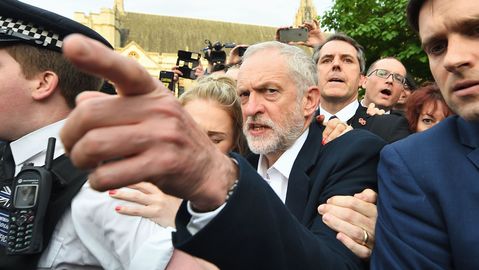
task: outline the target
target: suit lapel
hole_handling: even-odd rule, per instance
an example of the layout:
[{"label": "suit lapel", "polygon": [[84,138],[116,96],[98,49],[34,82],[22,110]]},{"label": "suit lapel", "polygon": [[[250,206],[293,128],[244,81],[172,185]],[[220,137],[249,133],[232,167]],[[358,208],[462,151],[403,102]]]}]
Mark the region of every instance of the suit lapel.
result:
[{"label": "suit lapel", "polygon": [[473,149],[468,155],[467,153],[467,157],[479,170],[479,122],[472,122],[466,121],[462,118],[458,117],[457,125],[458,129],[458,134],[460,138],[462,144]]},{"label": "suit lapel", "polygon": [[285,204],[288,208],[299,221],[301,221],[309,196],[311,183],[309,174],[316,163],[321,148],[322,134],[323,127],[314,121],[310,126],[308,137],[295,160],[289,178]]},{"label": "suit lapel", "polygon": [[356,111],[355,115],[350,119],[347,122],[347,124],[352,126],[354,128],[364,128],[364,126],[368,125],[370,116],[366,113],[366,108],[359,104],[359,106]]}]

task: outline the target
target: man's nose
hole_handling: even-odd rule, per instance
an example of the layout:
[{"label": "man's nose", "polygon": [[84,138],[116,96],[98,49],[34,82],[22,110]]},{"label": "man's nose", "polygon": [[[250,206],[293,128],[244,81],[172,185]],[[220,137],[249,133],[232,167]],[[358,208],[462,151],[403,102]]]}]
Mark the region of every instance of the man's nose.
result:
[{"label": "man's nose", "polygon": [[394,74],[393,73],[389,74],[390,75],[386,78],[386,82],[390,84],[393,84],[394,80]]},{"label": "man's nose", "polygon": [[246,103],[242,105],[243,109],[244,116],[253,116],[259,113],[264,113],[264,107],[263,100],[260,95],[254,92],[251,92]]},{"label": "man's nose", "polygon": [[341,62],[339,58],[340,57],[335,57],[332,61],[332,69],[335,70],[341,70]]},{"label": "man's nose", "polygon": [[460,34],[452,34],[449,38],[445,54],[444,61],[444,65],[445,69],[449,71],[454,73],[461,72],[461,70],[471,65],[474,55],[474,50],[478,50],[475,46],[471,46],[467,39]]}]

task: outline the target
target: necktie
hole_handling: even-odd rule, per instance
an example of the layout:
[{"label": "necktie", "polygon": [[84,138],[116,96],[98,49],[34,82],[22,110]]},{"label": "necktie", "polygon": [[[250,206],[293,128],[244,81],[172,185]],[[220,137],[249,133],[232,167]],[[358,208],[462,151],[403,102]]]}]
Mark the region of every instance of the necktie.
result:
[{"label": "necktie", "polygon": [[0,142],[0,181],[10,179],[12,179],[14,175],[15,168],[15,164],[9,144],[5,142]]},{"label": "necktie", "polygon": [[0,202],[0,208],[8,209],[10,205],[11,189],[15,168],[15,164],[9,144],[6,142],[0,142]]}]

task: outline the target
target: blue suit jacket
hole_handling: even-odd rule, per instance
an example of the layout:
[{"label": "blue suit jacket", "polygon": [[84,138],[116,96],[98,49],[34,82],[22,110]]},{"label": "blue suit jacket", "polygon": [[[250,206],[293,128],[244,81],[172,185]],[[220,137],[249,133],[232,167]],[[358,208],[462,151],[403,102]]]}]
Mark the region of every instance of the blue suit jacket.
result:
[{"label": "blue suit jacket", "polygon": [[422,133],[416,134],[386,147],[382,151],[380,164],[378,169],[379,179],[378,220],[376,227],[376,245],[372,258],[372,269],[479,269],[479,123],[468,122],[456,116],[447,119],[431,129]]},{"label": "blue suit jacket", "polygon": [[377,176],[376,171],[380,150],[384,145],[384,141],[371,133],[361,130],[353,130],[322,147],[321,127],[315,121],[310,127],[308,137],[295,162],[290,175],[286,200],[286,207],[270,187],[245,160],[239,157],[240,177],[238,186],[223,210],[205,227],[192,237],[186,228],[190,218],[184,203],[178,212],[176,221],[177,232],[174,236],[175,247],[216,264],[221,269],[363,269],[365,264],[336,239],[336,233],[326,226],[317,212],[317,206],[332,196],[357,193],[368,187],[375,188]]}]

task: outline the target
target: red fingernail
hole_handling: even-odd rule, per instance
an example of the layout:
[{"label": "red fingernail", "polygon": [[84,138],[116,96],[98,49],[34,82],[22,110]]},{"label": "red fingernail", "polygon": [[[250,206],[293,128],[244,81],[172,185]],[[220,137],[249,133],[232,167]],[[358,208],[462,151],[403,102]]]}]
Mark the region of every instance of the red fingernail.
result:
[{"label": "red fingernail", "polygon": [[109,190],[109,195],[115,195],[117,192],[117,190]]},{"label": "red fingernail", "polygon": [[322,142],[323,147],[326,143],[326,138],[323,138],[322,141]]},{"label": "red fingernail", "polygon": [[121,206],[116,206],[115,209],[115,211],[120,211],[121,210]]}]

